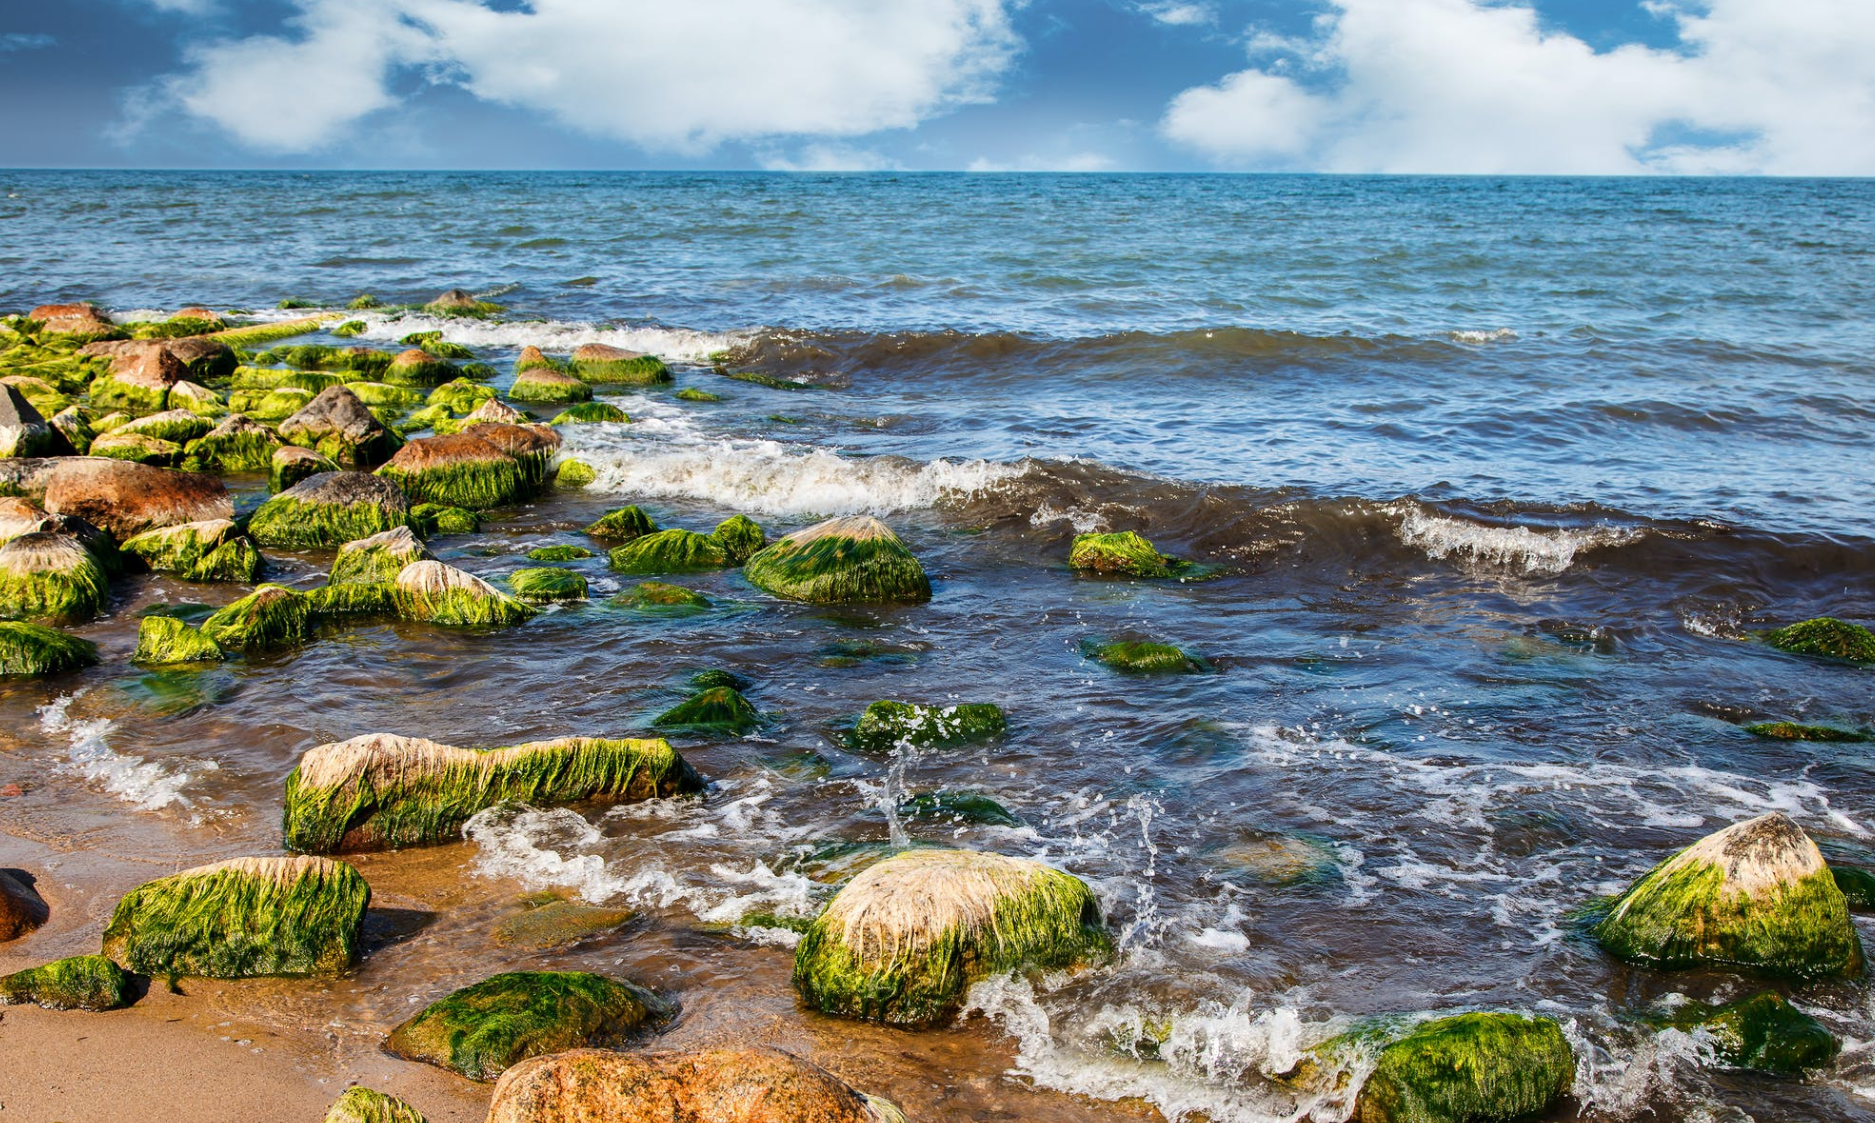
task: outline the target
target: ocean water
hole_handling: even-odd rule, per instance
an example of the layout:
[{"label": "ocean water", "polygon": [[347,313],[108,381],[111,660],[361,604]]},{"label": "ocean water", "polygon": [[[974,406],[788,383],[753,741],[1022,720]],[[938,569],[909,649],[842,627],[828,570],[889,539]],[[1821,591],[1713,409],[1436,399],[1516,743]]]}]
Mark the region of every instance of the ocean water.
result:
[{"label": "ocean water", "polygon": [[[720,602],[700,615],[647,617],[606,603],[628,580],[584,561],[595,599],[496,635],[378,623],[331,632],[300,650],[187,675],[129,668],[137,612],[152,604],[231,600],[240,590],[143,578],[120,583],[109,616],[79,630],[105,645],[105,666],[55,682],[0,683],[0,782],[32,782],[5,810],[27,835],[199,860],[276,848],[278,785],[306,747],[380,729],[473,746],[641,729],[702,665],[739,670],[768,723],[752,738],[681,745],[714,785],[706,799],[619,809],[509,809],[477,819],[448,869],[481,893],[325,996],[316,1018],[391,1025],[408,1000],[534,957],[486,947],[486,922],[525,886],[640,907],[642,926],[552,960],[654,977],[686,1003],[678,1037],[750,1029],[743,1003],[847,1058],[919,1118],[1340,1120],[1350,1099],[1278,1082],[1305,1048],[1365,1016],[1516,1007],[1563,1019],[1581,1061],[1566,1119],[1875,1119],[1875,1010],[1862,983],[1792,988],[1720,974],[1658,974],[1616,964],[1577,932],[1572,913],[1708,831],[1774,809],[1796,818],[1833,860],[1875,865],[1875,775],[1866,746],[1764,741],[1741,727],[1758,720],[1875,724],[1870,672],[1781,655],[1757,631],[1820,614],[1875,619],[1875,184],[1863,181],[1391,179],[1297,177],[38,173],[0,172],[0,309],[92,298],[126,319],[199,303],[266,312],[284,297],[337,308],[362,291],[399,304],[462,286],[510,309],[490,322],[365,313],[369,346],[437,327],[510,376],[517,350],[603,341],[662,354],[678,371],[675,386],[607,395],[632,422],[565,427],[568,452],[599,470],[592,489],[554,494],[435,545],[440,557],[494,579],[626,501],[694,529],[745,512],[777,535],[827,515],[868,511],[895,526],[934,576],[929,606],[831,611],[772,602],[730,572],[685,580]],[[956,1027],[907,1038],[807,1015],[789,998],[787,933],[723,928],[755,909],[807,914],[892,834],[1045,858],[1094,884],[1119,939],[1114,962],[1083,974],[990,980]],[[1645,1022],[1678,995],[1715,999],[1778,987],[1845,1039],[1842,1059],[1803,1082],[1720,1071],[1699,1041]],[[1003,742],[970,750],[870,755],[847,747],[840,725],[879,697],[1002,703],[1012,722]],[[1090,581],[1065,568],[1074,533],[1124,528],[1221,572],[1203,583]],[[1080,654],[1094,638],[1160,638],[1205,656],[1213,673],[1153,679],[1115,677]],[[894,810],[908,793],[978,792],[1008,807],[1019,826],[906,819]],[[278,554],[275,579],[315,585],[329,556]],[[785,391],[721,377],[746,370],[813,384]],[[677,401],[684,385],[722,394],[717,405]],[[286,1028],[323,1023],[282,1002]]]}]

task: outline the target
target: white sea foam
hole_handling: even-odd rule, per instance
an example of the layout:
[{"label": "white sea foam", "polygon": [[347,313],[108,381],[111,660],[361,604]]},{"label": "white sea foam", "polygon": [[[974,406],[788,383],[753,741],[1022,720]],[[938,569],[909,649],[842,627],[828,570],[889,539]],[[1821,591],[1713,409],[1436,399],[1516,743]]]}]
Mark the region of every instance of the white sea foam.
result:
[{"label": "white sea foam", "polygon": [[1083,507],[1073,506],[1063,509],[1056,508],[1045,499],[1030,518],[1031,525],[1040,528],[1054,522],[1067,521],[1077,534],[1093,533],[1106,530],[1109,525],[1107,518],[1099,511]]},{"label": "white sea foam", "polygon": [[652,354],[670,362],[705,362],[713,353],[728,350],[755,338],[756,331],[708,332],[659,327],[609,327],[587,322],[545,321],[521,321],[507,322],[415,314],[387,315],[382,313],[360,312],[346,314],[368,325],[360,338],[372,342],[393,342],[413,332],[442,331],[446,340],[472,347],[537,347],[548,353],[567,353],[583,345],[597,343]]},{"label": "white sea foam", "polygon": [[541,810],[523,806],[503,805],[481,811],[464,824],[463,835],[480,847],[472,870],[480,876],[513,878],[531,890],[551,888],[570,888],[589,903],[601,904],[623,891],[623,882],[608,871],[604,857],[590,851],[603,842],[603,835],[580,815],[567,809]]},{"label": "white sea foam", "polygon": [[1504,327],[1490,330],[1454,330],[1449,333],[1451,339],[1456,342],[1477,345],[1500,342],[1516,341],[1519,337],[1518,333],[1512,329]]},{"label": "white sea foam", "polygon": [[[49,737],[64,737],[67,743],[66,760],[62,770],[80,777],[109,794],[146,811],[192,806],[192,800],[183,793],[187,784],[197,777],[195,773],[113,750],[108,740],[115,723],[103,718],[81,719],[70,715],[71,706],[83,693],[65,694],[38,709],[41,730]],[[214,771],[214,762],[192,762],[198,771]]]},{"label": "white sea foam", "polygon": [[1431,514],[1412,504],[1394,504],[1384,510],[1400,519],[1397,534],[1404,544],[1421,550],[1432,560],[1455,558],[1478,565],[1510,569],[1533,575],[1555,575],[1567,570],[1581,551],[1629,543],[1643,536],[1641,530],[1609,526],[1569,529],[1543,529],[1490,526],[1455,517]]}]

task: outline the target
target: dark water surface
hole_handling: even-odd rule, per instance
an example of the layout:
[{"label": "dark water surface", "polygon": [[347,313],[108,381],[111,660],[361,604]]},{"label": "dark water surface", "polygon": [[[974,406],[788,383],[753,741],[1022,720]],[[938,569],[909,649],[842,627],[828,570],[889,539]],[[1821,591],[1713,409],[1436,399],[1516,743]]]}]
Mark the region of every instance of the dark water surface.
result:
[{"label": "dark water surface", "polygon": [[[640,907],[636,928],[546,961],[620,971],[673,990],[688,1009],[680,1034],[755,1033],[757,1023],[840,1043],[918,1118],[1339,1120],[1345,1101],[1295,1095],[1265,1078],[1358,1015],[1513,1006],[1563,1019],[1582,1062],[1570,1111],[1590,1119],[1875,1119],[1875,1008],[1861,982],[1792,993],[1848,1045],[1835,1067],[1802,1083],[1746,1077],[1703,1066],[1696,1041],[1637,1021],[1676,992],[1704,999],[1745,993],[1746,980],[1629,970],[1574,934],[1569,913],[1706,832],[1773,809],[1792,815],[1835,860],[1875,862],[1875,780],[1866,746],[1765,742],[1740,728],[1753,720],[1875,723],[1875,676],[1772,652],[1753,632],[1818,614],[1875,619],[1875,184],[1851,181],[1667,181],[1038,176],[2,174],[0,308],[87,297],[117,310],[423,299],[458,284],[512,308],[494,323],[371,318],[370,344],[438,326],[508,374],[518,348],[602,341],[660,352],[678,368],[676,386],[611,396],[633,423],[565,427],[569,452],[600,470],[593,490],[554,495],[433,546],[442,558],[493,580],[623,501],[696,530],[741,511],[778,534],[825,515],[869,511],[891,522],[928,566],[937,594],[926,607],[830,610],[776,603],[729,572],[685,581],[720,601],[696,616],[649,616],[606,603],[621,583],[593,558],[594,599],[500,634],[382,623],[331,632],[301,650],[193,674],[144,674],[128,665],[138,609],[156,602],[228,601],[240,590],[146,578],[120,583],[109,617],[79,630],[106,646],[104,667],[55,681],[0,684],[0,779],[29,789],[0,805],[14,838],[73,855],[108,847],[167,868],[276,847],[279,784],[305,748],[378,730],[473,746],[642,729],[704,665],[737,669],[770,722],[755,737],[683,747],[715,784],[706,799],[601,812],[548,809],[484,817],[459,848],[370,859],[372,880],[448,906],[345,983],[279,1003],[281,1024],[389,1026],[421,998],[538,956],[491,950],[486,930],[525,886]],[[791,1004],[784,934],[718,930],[751,910],[810,912],[857,843],[886,843],[900,797],[939,789],[992,795],[1022,826],[901,822],[910,838],[1044,857],[1090,880],[1121,937],[1115,963],[1081,975],[984,983],[963,1028],[909,1037],[812,1017]],[[892,757],[849,752],[837,726],[875,698],[1000,702],[1012,729],[996,746]],[[1168,551],[1224,567],[1215,581],[1155,584],[1078,579],[1064,565],[1074,532],[1137,528]],[[1206,656],[1214,674],[1123,679],[1081,658],[1085,639],[1163,638]],[[717,377],[706,357],[725,350],[734,365],[821,386],[780,391]],[[313,585],[330,558],[280,554],[275,577]],[[722,393],[720,405],[676,401],[683,385]]]}]

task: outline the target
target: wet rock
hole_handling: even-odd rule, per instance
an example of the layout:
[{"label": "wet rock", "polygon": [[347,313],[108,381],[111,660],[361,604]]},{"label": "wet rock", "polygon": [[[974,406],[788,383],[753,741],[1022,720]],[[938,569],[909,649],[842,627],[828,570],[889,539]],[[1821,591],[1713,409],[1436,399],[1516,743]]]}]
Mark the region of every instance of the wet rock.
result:
[{"label": "wet rock", "polygon": [[568,460],[561,464],[554,476],[555,487],[570,488],[584,488],[597,480],[597,473],[590,465],[578,460]]},{"label": "wet rock", "polygon": [[0,457],[46,457],[63,455],[73,451],[63,433],[45,420],[41,413],[13,385],[0,385]]},{"label": "wet rock", "polygon": [[89,619],[100,610],[108,594],[108,578],[95,556],[74,536],[55,532],[39,531],[17,536],[0,547],[0,618],[52,622],[71,622]]},{"label": "wet rock", "polygon": [[1206,673],[1211,669],[1205,661],[1174,646],[1155,642],[1126,641],[1102,644],[1085,644],[1082,651],[1085,656],[1114,670],[1130,674],[1146,675],[1175,673],[1192,674]]},{"label": "wet rock", "polygon": [[701,792],[704,781],[665,740],[566,738],[486,751],[461,749],[417,738],[373,734],[317,747],[303,756],[286,783],[285,841],[289,849],[316,853],[429,845],[460,839],[462,825],[478,812],[509,800],[542,807],[591,800],[620,803]]},{"label": "wet rock", "polygon": [[1072,544],[1069,562],[1072,569],[1098,574],[1150,578],[1170,578],[1188,564],[1158,552],[1151,542],[1135,532],[1126,532],[1077,535]]},{"label": "wet rock", "polygon": [[1559,1025],[1553,1019],[1508,1013],[1471,1013],[1424,1023],[1382,1050],[1377,1065],[1358,1094],[1356,1113],[1359,1123],[1473,1123],[1517,1119],[1541,1114],[1562,1097],[1574,1081],[1574,1055]]},{"label": "wet rock", "polygon": [[131,661],[143,666],[163,666],[220,661],[224,655],[214,639],[180,619],[164,616],[146,616],[140,621],[137,647]]},{"label": "wet rock", "polygon": [[103,953],[126,968],[145,975],[229,978],[339,974],[353,965],[360,954],[363,919],[371,892],[363,877],[352,867],[325,857],[238,858],[208,865],[146,883],[122,898],[103,934]]},{"label": "wet rock", "polygon": [[970,984],[983,977],[1027,967],[1063,968],[1104,954],[1110,946],[1093,893],[1080,879],[1037,862],[980,852],[932,849],[906,851],[864,870],[841,891],[815,921],[798,945],[793,981],[805,1000],[821,1012],[911,1027],[928,1026],[952,1013]]},{"label": "wet rock", "polygon": [[467,434],[411,439],[377,474],[398,484],[406,494],[423,501],[477,510],[512,505],[528,492],[519,462],[489,441]]},{"label": "wet rock", "polygon": [[670,529],[644,534],[609,552],[609,567],[620,573],[642,575],[693,572],[728,567],[731,563],[722,542],[712,537],[681,529]]},{"label": "wet rock", "polygon": [[306,594],[312,619],[316,622],[349,617],[370,616],[393,616],[397,614],[395,586],[392,582],[357,582],[353,583],[330,584],[310,590]]},{"label": "wet rock", "polygon": [[518,569],[508,576],[509,585],[517,598],[530,603],[549,603],[586,599],[589,584],[584,576],[570,570],[554,567]]},{"label": "wet rock", "polygon": [[460,289],[451,289],[439,295],[431,302],[423,306],[423,310],[431,314],[441,316],[482,318],[504,310],[499,305],[477,300],[472,294]]},{"label": "wet rock", "polygon": [[523,348],[516,359],[515,367],[516,373],[539,369],[558,370],[560,365],[545,355],[538,347],[530,345]]},{"label": "wet rock", "polygon": [[49,911],[44,901],[30,884],[30,879],[13,871],[0,868],[0,943],[19,938],[43,925],[48,918]]},{"label": "wet rock", "polygon": [[469,412],[465,421],[471,424],[489,423],[496,424],[518,424],[527,422],[527,415],[496,398],[492,397],[482,402]]},{"label": "wet rock", "polygon": [[400,1099],[359,1086],[349,1089],[331,1106],[322,1123],[428,1123],[421,1113]]},{"label": "wet rock", "polygon": [[1769,645],[1783,651],[1860,663],[1875,663],[1875,634],[1863,626],[1828,617],[1808,620],[1766,633],[1764,638]]},{"label": "wet rock", "polygon": [[110,373],[92,380],[87,395],[94,406],[107,409],[120,409],[135,413],[151,413],[166,410],[171,387],[189,379],[190,373],[186,365],[166,348],[160,346],[113,357]]},{"label": "wet rock", "polygon": [[230,405],[234,410],[247,413],[258,420],[280,423],[312,404],[318,391],[292,386],[281,386],[267,391],[235,391],[230,398]]},{"label": "wet rock", "polygon": [[426,405],[439,406],[456,415],[467,414],[485,402],[497,398],[495,388],[467,379],[458,378],[437,387],[427,396]]},{"label": "wet rock", "polygon": [[603,908],[562,900],[553,900],[501,921],[495,930],[494,941],[503,947],[517,947],[535,950],[549,950],[570,946],[588,938],[614,931],[635,917],[634,910]]},{"label": "wet rock", "polygon": [[618,595],[617,602],[635,608],[672,608],[701,609],[710,607],[713,602],[702,594],[680,586],[658,582],[644,582]]},{"label": "wet rock", "polygon": [[1831,865],[1830,870],[1837,887],[1843,892],[1847,906],[1853,914],[1875,912],[1875,873],[1857,868],[1838,865]]},{"label": "wet rock", "polygon": [[1022,825],[1022,820],[995,799],[980,792],[947,790],[914,794],[896,805],[899,815],[908,820],[951,825],[984,825],[1014,827]]},{"label": "wet rock", "polygon": [[183,467],[191,471],[228,472],[267,472],[272,466],[276,455],[283,447],[281,439],[268,427],[236,412],[227,417],[212,429],[185,445]]},{"label": "wet rock", "polygon": [[555,416],[550,423],[557,425],[572,423],[625,423],[631,419],[623,410],[606,402],[583,402],[568,409]]},{"label": "wet rock", "polygon": [[719,524],[710,535],[720,543],[732,566],[741,566],[766,545],[766,533],[760,525],[743,515],[735,515]]},{"label": "wet rock", "polygon": [[525,425],[480,422],[464,427],[462,433],[487,441],[514,458],[520,466],[524,486],[532,492],[545,487],[550,475],[550,465],[563,444],[562,437],[549,426],[529,424]]},{"label": "wet rock", "polygon": [[382,407],[397,410],[403,410],[417,405],[424,400],[423,395],[415,390],[386,383],[366,381],[354,381],[344,383],[367,407]]},{"label": "wet rock", "polygon": [[393,586],[393,594],[399,614],[410,620],[454,626],[507,626],[524,622],[535,614],[535,610],[502,592],[482,579],[437,561],[424,561],[410,565],[400,572]]},{"label": "wet rock", "polygon": [[1290,835],[1263,834],[1221,847],[1208,856],[1225,876],[1275,888],[1289,888],[1338,880],[1342,868],[1333,850],[1320,840]]},{"label": "wet rock", "polygon": [[35,676],[70,671],[97,664],[99,659],[95,643],[43,626],[24,622],[0,621],[0,676]]},{"label": "wet rock", "polygon": [[170,573],[189,581],[230,581],[251,582],[258,575],[261,565],[260,555],[231,520],[219,519],[155,529],[132,537],[123,543],[122,553],[137,559],[150,571]]},{"label": "wet rock", "polygon": [[434,560],[433,556],[409,528],[401,526],[360,540],[347,543],[340,548],[328,578],[330,585],[357,584],[379,584],[393,582],[404,568],[417,562]]},{"label": "wet rock", "polygon": [[48,424],[62,435],[73,453],[82,456],[87,454],[91,443],[97,434],[92,424],[96,415],[90,410],[79,406],[73,406],[60,411],[49,419]]},{"label": "wet rock", "polygon": [[397,439],[370,411],[363,401],[345,385],[328,387],[280,424],[280,436],[289,443],[310,448],[347,468],[369,468],[384,463],[397,451]]},{"label": "wet rock", "polygon": [[276,494],[289,489],[310,477],[326,472],[336,472],[341,470],[336,462],[312,450],[294,446],[285,446],[275,450],[271,455],[268,467],[270,491]]},{"label": "wet rock", "polygon": [[453,363],[436,358],[420,348],[410,348],[396,355],[383,373],[383,380],[394,385],[417,386],[438,386],[459,377],[462,372]]},{"label": "wet rock", "polygon": [[233,517],[233,503],[220,480],[210,476],[104,459],[76,458],[61,463],[48,474],[43,505],[50,513],[77,517],[102,529],[121,541],[158,527]]},{"label": "wet rock", "polygon": [[903,744],[918,748],[938,748],[992,740],[1004,735],[1007,720],[999,707],[988,703],[969,703],[935,706],[914,704],[891,700],[881,700],[870,704],[855,723],[851,738],[857,748],[874,751],[888,751]]},{"label": "wet rock", "polygon": [[719,395],[693,387],[689,387],[678,391],[675,396],[680,400],[699,403],[720,402],[725,400]]},{"label": "wet rock", "polygon": [[1744,727],[1746,731],[1760,737],[1777,740],[1836,743],[1856,743],[1871,740],[1871,735],[1864,732],[1833,727],[1802,724],[1784,721],[1751,724]]},{"label": "wet rock", "polygon": [[673,381],[668,366],[654,356],[596,343],[583,345],[574,351],[568,366],[570,373],[584,382],[594,384],[624,384],[641,385]]},{"label": "wet rock", "polygon": [[[108,359],[113,377],[121,372],[146,369],[153,363],[166,369],[173,363],[181,367],[181,379],[203,383],[227,377],[233,374],[238,363],[229,343],[221,339],[192,336],[182,338],[151,340],[130,340],[93,343],[80,349],[79,355]],[[158,354],[166,356],[167,361],[152,358]]]},{"label": "wet rock", "polygon": [[40,331],[47,334],[87,337],[113,336],[120,333],[118,327],[94,305],[87,303],[37,306],[26,317],[41,324]]},{"label": "wet rock", "polygon": [[183,451],[180,445],[123,429],[96,437],[90,447],[89,455],[160,467],[173,467],[182,459]]},{"label": "wet rock", "polygon": [[202,622],[201,630],[223,650],[233,652],[260,652],[302,643],[309,636],[311,605],[306,596],[294,590],[278,585],[263,585],[252,593],[215,612]]},{"label": "wet rock", "polygon": [[188,410],[172,409],[133,420],[113,431],[114,436],[133,433],[145,435],[176,445],[183,445],[208,433],[213,426],[208,420]]},{"label": "wet rock", "polygon": [[1774,812],[1709,835],[1654,868],[1618,898],[1593,933],[1607,950],[1623,959],[1665,969],[1700,967],[1729,968],[1808,979],[1861,973],[1862,950],[1844,898],[1816,846],[1794,822]]},{"label": "wet rock", "polygon": [[517,1062],[578,1047],[618,1045],[657,1030],[676,1016],[677,1007],[644,987],[584,972],[514,972],[496,976],[457,991],[431,1005],[395,1029],[386,1041],[385,1050],[402,1058],[436,1065],[476,1080],[492,1081]]},{"label": "wet rock", "polygon": [[759,727],[760,719],[753,706],[733,687],[721,686],[702,691],[655,718],[652,723],[656,727],[728,734],[745,734]]},{"label": "wet rock", "polygon": [[541,562],[563,562],[587,559],[594,556],[593,552],[582,547],[571,545],[556,545],[533,549],[525,555],[530,560]]},{"label": "wet rock", "polygon": [[273,497],[256,510],[249,523],[249,534],[263,546],[298,548],[332,548],[408,524],[410,511],[405,495],[395,482],[365,472],[339,471],[316,474]]},{"label": "wet rock", "polygon": [[921,565],[893,532],[877,520],[865,515],[832,519],[791,534],[759,551],[748,560],[743,573],[752,584],[780,598],[823,604],[871,602],[917,602],[929,599],[932,589]]},{"label": "wet rock", "polygon": [[421,503],[411,508],[410,525],[423,537],[433,537],[440,534],[465,534],[474,533],[480,529],[480,517],[472,510],[432,503]]},{"label": "wet rock", "polygon": [[550,369],[534,368],[521,371],[508,393],[515,401],[551,403],[589,401],[592,397],[592,388],[580,379]]},{"label": "wet rock", "polygon": [[132,1005],[137,998],[135,978],[102,955],[86,955],[61,960],[0,977],[0,1005],[35,1005],[54,1010],[110,1011]]},{"label": "wet rock", "polygon": [[496,1086],[487,1123],[555,1123],[575,1119],[609,1123],[907,1123],[904,1114],[888,1101],[859,1092],[817,1066],[774,1048],[745,1048],[676,1053],[620,1053],[586,1048],[524,1061],[505,1072]]},{"label": "wet rock", "polygon": [[196,414],[206,419],[218,418],[228,413],[227,403],[215,391],[191,381],[183,380],[171,387],[167,404],[171,410],[184,411]]},{"label": "wet rock", "polygon": [[1722,1066],[1792,1076],[1828,1066],[1840,1052],[1840,1044],[1822,1023],[1791,1006],[1781,995],[1767,990],[1719,1007],[1688,1001],[1662,1023],[1684,1031],[1701,1031],[1711,1042],[1714,1057]]},{"label": "wet rock", "polygon": [[658,528],[653,520],[639,507],[632,505],[613,510],[594,523],[585,528],[585,533],[595,538],[608,541],[628,541],[658,532]]}]

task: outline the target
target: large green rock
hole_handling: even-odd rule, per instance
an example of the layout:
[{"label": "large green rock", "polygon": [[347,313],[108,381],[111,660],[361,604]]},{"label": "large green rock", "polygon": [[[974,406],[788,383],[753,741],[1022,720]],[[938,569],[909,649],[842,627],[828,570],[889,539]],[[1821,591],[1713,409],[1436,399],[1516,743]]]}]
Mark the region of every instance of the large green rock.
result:
[{"label": "large green rock", "polygon": [[268,467],[270,492],[278,494],[315,475],[341,470],[336,462],[312,450],[290,445],[276,449],[271,455]]},{"label": "large green rock", "polygon": [[431,553],[408,527],[401,526],[341,546],[328,577],[329,585],[364,584],[382,584],[394,582],[403,569],[416,562],[434,560]]},{"label": "large green rock", "polygon": [[1766,642],[1779,650],[1861,663],[1875,662],[1875,635],[1866,627],[1829,617],[1823,617],[1804,621],[1771,631],[1765,635]]},{"label": "large green rock", "polygon": [[351,866],[322,857],[237,858],[179,873],[141,885],[121,900],[103,934],[103,953],[127,969],[146,975],[227,978],[281,975],[297,976],[338,974],[356,963],[362,943],[362,925],[371,892],[363,877]]},{"label": "large green rock", "polygon": [[1071,547],[1069,563],[1073,569],[1099,574],[1157,578],[1171,577],[1188,564],[1158,552],[1151,542],[1135,532],[1127,531],[1114,533],[1093,533],[1077,535]]},{"label": "large green rock", "polygon": [[513,800],[537,806],[585,801],[629,802],[701,792],[704,780],[663,739],[627,740],[567,738],[481,752],[452,747],[421,739],[375,734],[310,749],[286,780],[284,835],[289,850],[318,853],[431,845],[459,839],[462,825],[478,811]]},{"label": "large green rock", "polygon": [[0,977],[0,1005],[30,1004],[56,1010],[108,1011],[129,1006],[137,1000],[135,979],[110,959],[100,955],[87,955],[65,959]]},{"label": "large green rock", "polygon": [[233,520],[207,520],[146,531],[123,542],[122,552],[137,559],[150,571],[172,574],[184,580],[251,582],[259,575],[262,560],[259,553],[241,533]]},{"label": "large green rock", "polygon": [[1844,897],[1815,845],[1794,822],[1776,812],[1710,834],[1656,867],[1619,896],[1593,932],[1606,949],[1623,959],[1665,969],[1716,967],[1806,979],[1860,974],[1863,964],[1862,949]]},{"label": "large green rock", "polygon": [[649,575],[701,571],[728,567],[731,563],[722,543],[716,538],[681,529],[669,529],[646,534],[612,550],[609,555],[610,568],[618,572],[637,575]]},{"label": "large green rock", "polygon": [[630,420],[628,415],[616,406],[606,402],[582,402],[561,412],[551,420],[551,425],[561,425],[571,423],[624,423]]},{"label": "large green rock", "polygon": [[928,600],[932,589],[921,565],[889,527],[866,515],[831,519],[783,537],[750,557],[743,572],[754,586],[782,598],[820,604],[876,602],[915,602]]},{"label": "large green rock", "polygon": [[40,531],[19,535],[0,547],[0,619],[71,622],[89,619],[101,609],[108,594],[108,578],[95,556],[75,536],[49,531]]},{"label": "large green rock", "polygon": [[515,401],[549,403],[580,402],[589,401],[592,397],[591,387],[582,380],[560,372],[542,368],[533,368],[518,374],[508,394]]},{"label": "large green rock", "polygon": [[585,344],[574,351],[568,364],[569,373],[586,383],[642,385],[672,381],[673,377],[665,363],[653,356],[629,351],[603,344]]},{"label": "large green rock", "polygon": [[1822,1023],[1794,1008],[1779,993],[1767,990],[1719,1007],[1691,1001],[1675,1010],[1663,1023],[1688,1032],[1702,1031],[1710,1039],[1715,1059],[1723,1066],[1793,1076],[1830,1065],[1840,1050],[1840,1044]]},{"label": "large green rock", "polygon": [[275,454],[285,445],[270,428],[237,412],[230,415],[212,430],[186,445],[183,467],[191,471],[234,472],[266,472],[270,470]]},{"label": "large green rock", "polygon": [[402,1058],[436,1065],[476,1080],[491,1081],[514,1064],[531,1057],[562,1052],[576,1047],[619,1045],[660,1028],[676,1016],[677,1007],[644,987],[583,972],[514,972],[495,976],[457,991],[432,1004],[395,1029],[386,1041],[386,1050]]},{"label": "large green rock", "polygon": [[528,493],[520,462],[490,442],[468,433],[412,439],[378,473],[397,483],[407,495],[421,501],[477,510],[510,505]]},{"label": "large green rock", "polygon": [[765,531],[760,525],[743,515],[735,515],[719,524],[710,535],[721,544],[731,565],[742,566],[766,545]]},{"label": "large green rock", "polygon": [[521,623],[535,616],[536,610],[465,571],[432,560],[413,563],[399,573],[392,586],[397,610],[405,619],[451,626],[507,626]]},{"label": "large green rock", "polygon": [[137,647],[131,661],[148,666],[161,666],[222,660],[223,652],[213,638],[182,620],[166,616],[146,616],[140,622]]},{"label": "large green rock", "polygon": [[752,705],[734,687],[722,686],[704,690],[655,718],[652,724],[656,727],[739,734],[750,732],[759,726],[760,718]]},{"label": "large green rock", "polygon": [[1472,1013],[1426,1022],[1381,1051],[1377,1064],[1358,1094],[1355,1118],[1361,1123],[1491,1123],[1540,1115],[1559,1099],[1574,1082],[1574,1055],[1559,1025],[1553,1019],[1508,1013]]},{"label": "large green rock", "polygon": [[870,704],[855,723],[851,738],[857,747],[874,751],[886,751],[902,745],[918,748],[937,748],[991,740],[1005,733],[1006,719],[999,706],[988,703],[965,703],[937,706],[882,700]]},{"label": "large green rock", "polygon": [[335,548],[409,523],[410,507],[402,490],[393,482],[364,472],[338,471],[313,475],[273,497],[256,510],[249,523],[249,535],[263,546],[294,548]]},{"label": "large green rock", "polygon": [[400,1099],[360,1086],[353,1086],[331,1106],[322,1123],[427,1123],[423,1115],[414,1108]]},{"label": "large green rock", "polygon": [[611,541],[628,541],[657,532],[658,528],[653,520],[639,507],[633,505],[613,510],[586,528],[585,532],[595,538]]},{"label": "large green rock", "polygon": [[259,652],[293,645],[304,641],[309,633],[311,606],[305,595],[283,586],[270,584],[261,586],[252,593],[218,610],[202,622],[201,631],[225,651]]},{"label": "large green rock", "polygon": [[508,579],[510,587],[518,598],[529,603],[546,603],[586,599],[589,584],[585,577],[571,570],[558,567],[536,567],[517,570],[510,574]]},{"label": "large green rock", "polygon": [[0,676],[36,676],[74,670],[94,665],[99,661],[97,646],[90,641],[33,623],[0,621]]}]

